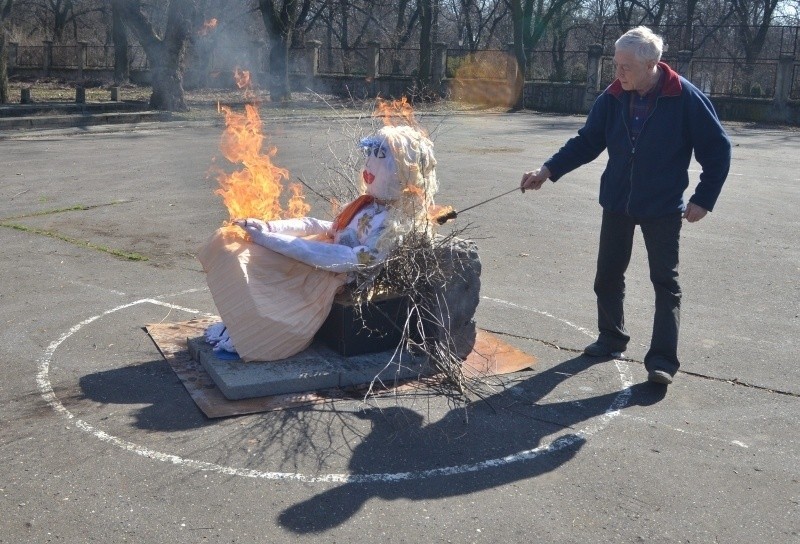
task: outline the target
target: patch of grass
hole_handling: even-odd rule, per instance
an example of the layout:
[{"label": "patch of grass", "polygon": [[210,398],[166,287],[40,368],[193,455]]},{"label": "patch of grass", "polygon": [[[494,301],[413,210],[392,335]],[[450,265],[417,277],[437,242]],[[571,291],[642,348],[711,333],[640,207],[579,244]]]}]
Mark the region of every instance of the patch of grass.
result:
[{"label": "patch of grass", "polygon": [[42,235],[73,244],[74,245],[107,253],[117,257],[132,261],[149,261],[148,257],[138,253],[120,250],[97,244],[91,242],[70,237],[57,232],[23,225],[11,222],[0,222],[0,227],[5,227],[24,232]]},{"label": "patch of grass", "polygon": [[[15,216],[5,218],[3,221],[7,221],[34,217],[43,216],[72,211],[85,211],[94,209],[105,206],[111,206],[119,204],[132,202],[128,200],[119,200],[114,202],[89,205],[84,205],[80,204],[59,208]],[[40,202],[47,202],[49,199],[42,200],[40,197]]]},{"label": "patch of grass", "polygon": [[93,243],[88,241],[78,239],[67,236],[54,231],[26,226],[12,221],[27,218],[44,216],[73,211],[86,211],[105,206],[109,206],[131,202],[130,200],[118,200],[113,202],[90,205],[86,205],[80,204],[15,216],[0,220],[0,227],[4,227],[29,233],[41,235],[67,242],[77,246],[104,252],[127,260],[136,261],[149,261],[148,257],[134,252],[128,252]]}]

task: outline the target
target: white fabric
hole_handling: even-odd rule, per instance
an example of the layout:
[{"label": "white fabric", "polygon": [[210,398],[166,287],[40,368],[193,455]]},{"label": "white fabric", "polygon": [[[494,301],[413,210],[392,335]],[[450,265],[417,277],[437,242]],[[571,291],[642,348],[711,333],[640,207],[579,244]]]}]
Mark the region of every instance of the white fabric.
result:
[{"label": "white fabric", "polygon": [[[238,220],[235,223],[245,229],[255,243],[311,266],[334,272],[346,273],[382,261],[386,256],[386,251],[378,251],[377,243],[388,215],[385,206],[375,203],[366,206],[355,215],[347,227],[336,233],[332,242],[305,239],[299,236],[325,233],[329,232],[331,223],[310,218],[264,222],[256,219]],[[298,235],[287,234],[295,231]]]}]

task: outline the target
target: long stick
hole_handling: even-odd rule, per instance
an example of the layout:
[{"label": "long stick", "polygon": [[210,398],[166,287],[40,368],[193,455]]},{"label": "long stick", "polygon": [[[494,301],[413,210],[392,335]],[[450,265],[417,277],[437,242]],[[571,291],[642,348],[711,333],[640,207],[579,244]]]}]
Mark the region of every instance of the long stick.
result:
[{"label": "long stick", "polygon": [[451,219],[455,219],[459,214],[494,200],[511,193],[519,190],[519,187],[516,187],[508,191],[485,200],[478,203],[465,208],[459,211],[453,210],[442,216],[436,218],[436,222],[439,224],[443,224],[447,221]]}]

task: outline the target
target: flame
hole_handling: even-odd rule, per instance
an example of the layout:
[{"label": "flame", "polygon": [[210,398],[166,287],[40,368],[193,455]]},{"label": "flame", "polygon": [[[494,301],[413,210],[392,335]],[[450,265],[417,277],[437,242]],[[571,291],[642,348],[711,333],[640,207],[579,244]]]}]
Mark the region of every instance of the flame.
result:
[{"label": "flame", "polygon": [[216,18],[213,18],[204,22],[203,25],[196,33],[200,36],[205,36],[212,32],[217,27],[218,21]]},{"label": "flame", "polygon": [[433,205],[428,208],[427,212],[428,220],[436,222],[438,218],[442,217],[446,215],[454,210],[452,206],[447,206]]},{"label": "flame", "polygon": [[292,195],[287,204],[288,217],[302,217],[307,216],[311,208],[305,201],[305,196],[302,190],[302,186],[297,183],[289,184],[289,188],[292,193]]},{"label": "flame", "polygon": [[386,100],[379,97],[376,101],[376,106],[372,116],[374,118],[382,118],[383,122],[385,126],[394,126],[407,125],[419,130],[421,129],[414,116],[413,108],[404,95],[400,100]]},{"label": "flame", "polygon": [[289,175],[288,171],[273,164],[272,159],[278,150],[273,146],[262,153],[265,139],[262,121],[256,107],[251,104],[246,104],[244,113],[239,113],[226,106],[219,106],[225,117],[226,127],[221,138],[220,149],[226,159],[242,168],[229,174],[219,171],[216,176],[221,187],[214,193],[221,196],[231,219],[244,218],[257,218],[267,221],[275,219],[306,216],[310,210],[310,206],[306,204],[302,189],[298,184],[292,184],[288,187],[292,194],[285,210],[281,207],[280,198]]}]

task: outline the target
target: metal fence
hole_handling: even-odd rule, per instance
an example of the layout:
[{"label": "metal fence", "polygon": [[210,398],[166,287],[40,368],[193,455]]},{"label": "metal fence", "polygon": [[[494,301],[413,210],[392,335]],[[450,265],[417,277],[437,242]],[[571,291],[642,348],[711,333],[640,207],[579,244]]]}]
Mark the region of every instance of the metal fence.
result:
[{"label": "metal fence", "polygon": [[318,72],[322,73],[331,74],[362,75],[366,75],[367,71],[367,48],[355,48],[347,49],[328,47],[320,47],[319,52]]},{"label": "metal fence", "polygon": [[[768,34],[763,57],[748,63],[738,51],[739,27],[721,27],[710,33],[696,27],[688,37],[684,27],[664,27],[657,29],[666,38],[664,60],[674,67],[678,67],[678,48],[672,44],[688,44],[693,57],[684,75],[710,96],[726,96],[771,98],[775,95],[776,77],[780,55],[798,56],[800,52],[800,27],[772,27]],[[564,39],[550,40],[551,46],[530,51],[526,79],[535,82],[585,82],[589,43],[600,43],[603,47],[600,83],[602,87],[613,80],[613,43],[621,30],[614,25],[604,25],[600,31],[589,27],[574,27]],[[9,48],[11,67],[44,69],[50,50],[49,69],[78,69],[78,55],[83,52],[83,69],[114,69],[114,46],[74,45],[19,45]],[[509,50],[492,50],[472,51],[461,49],[448,49],[445,73],[447,78],[508,78],[516,65]],[[319,47],[318,72],[326,74],[367,75],[371,48],[350,48]],[[380,48],[379,75],[416,76],[419,59],[419,48]],[[149,66],[143,48],[139,46],[129,46],[128,54],[130,70],[147,70]],[[309,50],[290,50],[290,69],[295,73],[305,71],[307,64],[303,57]],[[789,95],[791,99],[800,99],[800,68],[796,62],[793,70]],[[549,43],[547,35],[540,43]]]},{"label": "metal fence", "polygon": [[[44,69],[48,47],[44,45],[31,46],[27,45],[20,45],[15,48],[10,48],[10,53],[16,57],[10,59],[10,65],[22,68]],[[114,46],[94,46],[86,45],[83,50],[83,67],[93,69],[114,69]],[[77,69],[81,47],[77,45],[54,45],[50,47],[52,56],[49,67],[53,69]],[[140,46],[128,46],[129,69],[142,70],[149,68],[144,49]]]}]

